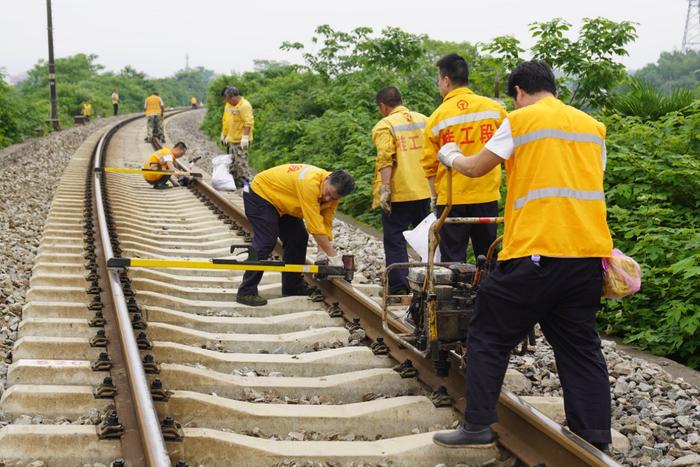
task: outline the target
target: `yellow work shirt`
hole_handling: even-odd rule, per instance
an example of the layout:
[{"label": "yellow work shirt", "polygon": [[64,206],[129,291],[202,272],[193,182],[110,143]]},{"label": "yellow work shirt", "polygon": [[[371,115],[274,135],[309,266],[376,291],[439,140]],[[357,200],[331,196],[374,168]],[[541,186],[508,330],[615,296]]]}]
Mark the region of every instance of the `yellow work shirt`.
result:
[{"label": "yellow work shirt", "polygon": [[191,100],[191,104],[195,105],[196,103],[197,105],[197,99],[194,97],[192,97]]},{"label": "yellow work shirt", "polygon": [[112,104],[118,104],[120,100],[119,97],[119,95],[115,92],[111,95]]},{"label": "yellow work shirt", "polygon": [[427,118],[422,114],[410,111],[405,106],[401,105],[393,109],[390,114],[378,122],[372,130],[372,140],[377,150],[377,155],[375,163],[375,175],[373,189],[373,208],[379,207],[379,191],[381,184],[380,170],[387,167],[392,167],[391,188],[391,202],[398,202],[412,201],[430,198],[430,189],[420,164],[420,159],[423,152],[423,134]]},{"label": "yellow work shirt", "polygon": [[[151,170],[168,170],[168,162],[174,162],[176,158],[172,153],[172,150],[168,147],[163,147],[163,148],[152,153],[144,164],[142,169]],[[145,180],[150,181],[158,181],[164,174],[158,174],[144,173],[143,175]]]},{"label": "yellow work shirt", "polygon": [[224,116],[222,120],[222,131],[224,135],[228,137],[228,143],[232,144],[240,143],[245,128],[250,128],[249,139],[251,142],[253,139],[253,133],[254,119],[252,105],[242,96],[237,105],[232,105],[227,102],[224,110],[224,114],[229,113],[228,117]]},{"label": "yellow work shirt", "polygon": [[[426,178],[435,177],[435,186],[438,205],[445,205],[447,200],[446,169],[438,162],[437,153],[442,146],[449,142],[457,143],[464,157],[471,157],[479,153],[498,128],[506,114],[505,109],[492,99],[476,95],[468,87],[459,87],[449,92],[444,98],[442,103],[429,118],[426,125],[423,155],[421,163]],[[453,170],[452,191],[452,204],[472,204],[490,202],[500,199],[501,169],[499,165],[480,178],[470,178]]]},{"label": "yellow work shirt", "polygon": [[151,95],[146,98],[145,103],[145,112],[146,116],[161,115],[161,109],[163,105],[163,101],[159,96],[155,95]]},{"label": "yellow work shirt", "polygon": [[92,116],[93,114],[93,108],[91,104],[87,103],[84,103],[82,109],[82,115],[88,117]]},{"label": "yellow work shirt", "polygon": [[309,234],[320,235],[326,234],[332,240],[332,222],[339,200],[321,204],[322,188],[323,183],[330,174],[330,172],[308,164],[284,164],[258,173],[252,181],[251,188],[255,193],[269,202],[274,206],[280,215],[287,215],[304,219]]}]

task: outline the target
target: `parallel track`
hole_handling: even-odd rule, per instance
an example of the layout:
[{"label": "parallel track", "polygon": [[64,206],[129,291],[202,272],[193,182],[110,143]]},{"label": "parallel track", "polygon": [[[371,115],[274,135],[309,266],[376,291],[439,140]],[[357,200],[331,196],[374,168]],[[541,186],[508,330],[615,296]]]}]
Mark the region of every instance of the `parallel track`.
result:
[{"label": "parallel track", "polygon": [[[320,282],[326,303],[315,303],[304,297],[280,298],[279,274],[267,273],[260,293],[271,299],[266,307],[250,308],[233,302],[240,272],[130,269],[127,273],[105,271],[102,260],[111,256],[112,248],[123,256],[161,258],[207,258],[228,256],[228,245],[243,242],[250,231],[239,196],[215,192],[202,180],[189,189],[154,191],[137,175],[93,175],[87,157],[92,148],[106,166],[137,166],[151,150],[141,142],[143,121],[121,123],[98,140],[94,135],[83,145],[67,170],[53,205],[36,264],[5,393],[0,408],[7,414],[33,413],[49,417],[76,417],[92,409],[106,410],[113,404],[124,430],[120,441],[98,440],[94,426],[52,425],[25,426],[11,425],[0,430],[0,458],[45,459],[53,466],[126,459],[127,465],[169,465],[183,458],[192,465],[274,465],[288,461],[351,462],[373,464],[390,461],[395,465],[480,464],[498,456],[494,449],[440,449],[431,442],[432,430],[449,427],[460,415],[449,408],[436,409],[425,395],[441,384],[447,387],[463,411],[463,380],[454,363],[450,378],[437,378],[429,362],[418,360],[386,337],[392,357],[375,356],[366,346],[349,346],[345,322],[358,317],[368,340],[382,336],[379,305],[371,298],[379,286],[355,287],[341,280]],[[500,443],[528,465],[618,465],[511,394],[503,393],[498,404]],[[115,400],[93,398],[92,391],[107,373],[90,369],[90,361],[98,360],[100,350],[89,345],[98,328],[89,327],[96,289],[87,294],[83,260],[94,251],[112,368],[111,374],[118,391]],[[390,367],[411,357],[420,379],[403,379]],[[183,426],[178,441],[171,423],[165,423],[168,442],[164,442],[160,422],[167,416]],[[329,304],[338,301],[346,319],[331,318],[326,311]],[[95,230],[80,214],[94,200]],[[79,242],[87,226],[95,239],[95,246]],[[86,175],[94,186],[94,198],[84,185]],[[144,331],[140,344],[150,348],[139,351],[136,336]],[[152,393],[167,400],[152,402]],[[144,374],[144,366],[159,373]]]}]

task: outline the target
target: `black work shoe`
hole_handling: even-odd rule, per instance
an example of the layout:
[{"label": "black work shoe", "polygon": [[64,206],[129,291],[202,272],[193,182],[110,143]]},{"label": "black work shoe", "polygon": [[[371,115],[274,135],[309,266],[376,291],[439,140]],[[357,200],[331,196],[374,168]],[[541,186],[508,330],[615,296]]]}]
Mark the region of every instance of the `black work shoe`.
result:
[{"label": "black work shoe", "polygon": [[436,433],[433,437],[434,443],[440,446],[448,448],[463,448],[467,447],[476,448],[487,448],[495,446],[496,434],[488,425],[475,425],[462,423],[458,429],[453,431]]},{"label": "black work shoe", "polygon": [[610,454],[610,445],[607,443],[591,443],[593,446],[602,452],[606,454]]},{"label": "black work shoe", "polygon": [[262,306],[267,304],[267,300],[259,295],[237,295],[236,300],[239,303],[250,306]]}]

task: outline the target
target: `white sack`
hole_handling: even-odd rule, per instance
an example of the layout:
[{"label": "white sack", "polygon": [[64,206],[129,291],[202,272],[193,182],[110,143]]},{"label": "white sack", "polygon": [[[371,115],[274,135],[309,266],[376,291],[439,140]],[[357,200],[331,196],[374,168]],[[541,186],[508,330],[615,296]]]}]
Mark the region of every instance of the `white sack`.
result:
[{"label": "white sack", "polygon": [[[423,219],[414,229],[405,231],[404,230],[403,234],[408,243],[421,257],[421,262],[427,263],[428,259],[429,231],[430,227],[437,219],[435,215],[431,212],[428,216]],[[434,260],[436,262],[440,262],[441,258],[439,248],[437,248],[435,253]]]},{"label": "white sack", "polygon": [[213,167],[211,184],[217,191],[233,191],[237,188],[232,176],[229,172],[229,167],[232,161],[232,156],[228,154],[216,156],[212,161]]}]

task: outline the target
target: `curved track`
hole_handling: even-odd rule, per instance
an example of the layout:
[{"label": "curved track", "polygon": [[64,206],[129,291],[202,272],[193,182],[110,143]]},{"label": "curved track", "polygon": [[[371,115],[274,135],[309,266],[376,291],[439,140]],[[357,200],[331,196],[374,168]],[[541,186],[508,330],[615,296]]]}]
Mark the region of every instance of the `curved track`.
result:
[{"label": "curved track", "polygon": [[[243,273],[230,271],[131,268],[128,272],[105,270],[103,259],[115,256],[151,258],[229,258],[229,244],[244,242],[249,235],[239,196],[214,192],[204,181],[188,189],[152,190],[138,174],[93,174],[89,159],[94,151],[106,166],[138,167],[153,149],[143,142],[144,122],[140,118],[87,140],[72,159],[55,198],[38,253],[20,331],[0,408],[8,415],[39,414],[59,423],[43,425],[9,425],[0,431],[0,457],[23,460],[42,459],[53,466],[126,459],[126,465],[168,465],[183,460],[179,465],[288,465],[309,460],[334,465],[386,465],[483,464],[503,455],[495,449],[441,449],[432,443],[432,431],[451,427],[460,416],[453,408],[435,408],[429,397],[432,389],[444,384],[460,405],[462,378],[454,368],[450,378],[435,377],[429,362],[417,360],[387,338],[390,356],[376,355],[365,345],[383,334],[376,299],[379,286],[354,287],[341,279],[319,283],[326,301],[316,303],[306,297],[281,297],[279,274],[266,273],[260,290],[269,300],[268,306],[253,308],[235,303],[235,290]],[[503,393],[499,406],[501,444],[528,465],[617,465],[511,394]],[[101,425],[59,425],[61,417],[71,420],[101,411]],[[391,368],[411,357],[420,377],[404,378]],[[344,318],[329,315],[333,302],[339,302]],[[346,322],[358,317],[362,331],[346,329]],[[110,393],[108,375],[117,390],[113,398],[96,398]]]}]

